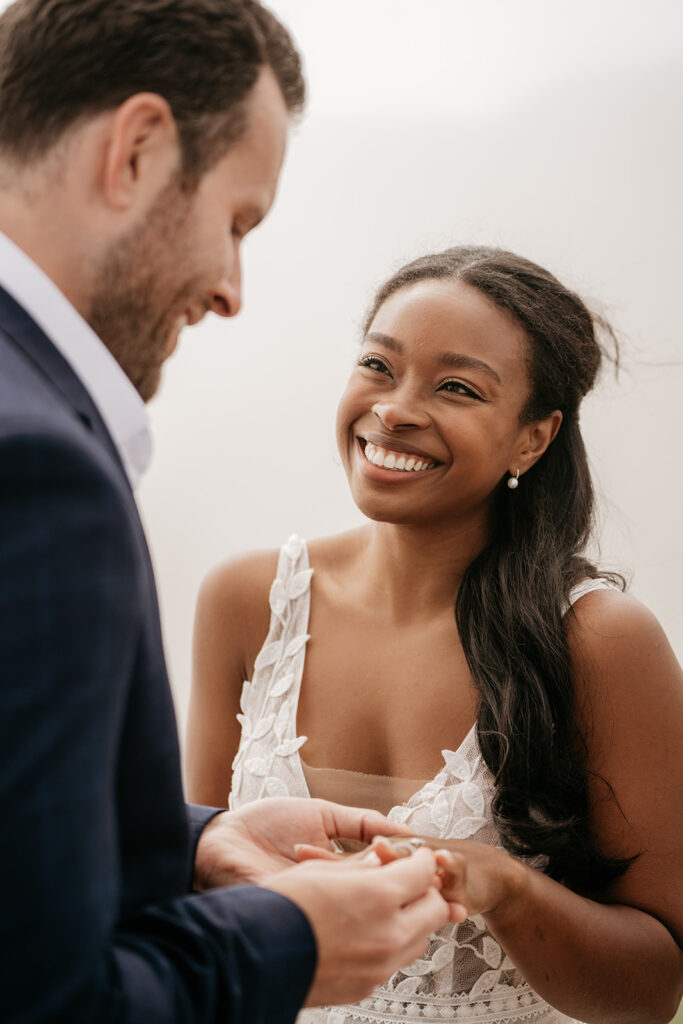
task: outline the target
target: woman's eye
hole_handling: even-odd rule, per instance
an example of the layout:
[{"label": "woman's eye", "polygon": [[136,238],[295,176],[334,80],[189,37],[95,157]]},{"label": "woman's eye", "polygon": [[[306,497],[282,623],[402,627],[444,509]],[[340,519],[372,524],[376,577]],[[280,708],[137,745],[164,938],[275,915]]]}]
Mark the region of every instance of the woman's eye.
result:
[{"label": "woman's eye", "polygon": [[443,382],[439,389],[451,394],[462,395],[482,401],[481,396],[478,394],[471,388],[460,381],[456,380],[450,380]]},{"label": "woman's eye", "polygon": [[361,359],[358,365],[362,367],[370,369],[377,372],[389,374],[389,371],[385,363],[377,357],[373,356],[368,356]]}]

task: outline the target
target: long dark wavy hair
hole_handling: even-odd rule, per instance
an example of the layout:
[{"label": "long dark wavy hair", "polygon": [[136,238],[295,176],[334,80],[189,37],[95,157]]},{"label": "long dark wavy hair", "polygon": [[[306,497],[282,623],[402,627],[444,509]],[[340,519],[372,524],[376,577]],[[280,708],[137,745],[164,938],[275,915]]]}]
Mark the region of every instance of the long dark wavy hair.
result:
[{"label": "long dark wavy hair", "polygon": [[597,891],[625,872],[632,859],[611,859],[599,851],[590,829],[585,744],[577,724],[566,625],[572,587],[584,578],[606,577],[624,589],[622,577],[600,571],[584,555],[593,522],[594,494],[578,416],[580,401],[594,384],[604,354],[596,334],[601,333],[611,345],[612,358],[618,362],[618,346],[613,330],[548,271],[512,253],[488,247],[459,247],[421,257],[401,268],[379,290],[363,325],[366,334],[380,306],[397,290],[424,279],[450,279],[468,283],[521,324],[527,334],[530,395],[520,417],[522,424],[542,419],[559,409],[564,416],[557,436],[541,458],[525,474],[515,491],[501,483],[495,498],[494,532],[487,547],[470,563],[457,592],[455,616],[466,659],[480,698],[477,720],[478,741],[484,759],[495,779],[494,820],[505,848],[516,855],[548,857],[546,873],[581,891]]}]

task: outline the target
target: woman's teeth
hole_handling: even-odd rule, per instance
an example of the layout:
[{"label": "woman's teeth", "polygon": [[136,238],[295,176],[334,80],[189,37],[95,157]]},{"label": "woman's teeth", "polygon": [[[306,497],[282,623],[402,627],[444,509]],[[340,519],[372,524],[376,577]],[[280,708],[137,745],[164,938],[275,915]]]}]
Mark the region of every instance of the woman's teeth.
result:
[{"label": "woman's teeth", "polygon": [[436,463],[410,454],[404,454],[386,450],[367,441],[363,450],[365,458],[374,465],[387,469],[406,472],[410,471],[417,472],[433,468]]}]

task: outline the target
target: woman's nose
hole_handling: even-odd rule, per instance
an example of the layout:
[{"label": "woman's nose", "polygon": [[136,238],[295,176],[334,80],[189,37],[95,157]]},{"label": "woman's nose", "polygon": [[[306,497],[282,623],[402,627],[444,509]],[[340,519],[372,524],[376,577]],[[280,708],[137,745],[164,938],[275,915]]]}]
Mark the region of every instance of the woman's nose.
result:
[{"label": "woman's nose", "polygon": [[410,398],[406,395],[396,395],[390,399],[375,403],[372,407],[372,412],[387,429],[392,430],[404,428],[423,428],[429,425],[430,421],[429,415],[417,398]]}]

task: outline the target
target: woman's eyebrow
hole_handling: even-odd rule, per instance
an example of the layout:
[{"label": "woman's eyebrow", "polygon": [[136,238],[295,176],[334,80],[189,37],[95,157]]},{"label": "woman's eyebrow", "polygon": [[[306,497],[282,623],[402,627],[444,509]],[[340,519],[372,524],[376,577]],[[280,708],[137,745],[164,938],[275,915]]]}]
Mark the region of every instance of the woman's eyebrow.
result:
[{"label": "woman's eyebrow", "polygon": [[[489,364],[472,356],[452,351],[447,351],[439,354],[438,361],[443,366],[454,369],[469,369],[478,370],[487,374],[501,387],[502,383],[498,374]],[[404,345],[394,337],[381,332],[371,332],[366,335],[365,341],[376,342],[391,350],[400,354],[404,352]]]},{"label": "woman's eyebrow", "polygon": [[373,341],[378,343],[389,349],[398,353],[402,353],[404,349],[403,345],[399,340],[394,337],[381,332],[373,332],[366,334],[364,341]]},{"label": "woman's eyebrow", "polygon": [[460,353],[448,351],[440,354],[438,358],[441,365],[456,369],[469,369],[478,370],[485,373],[493,378],[500,387],[502,384],[501,379],[496,371],[487,363],[474,357]]}]

